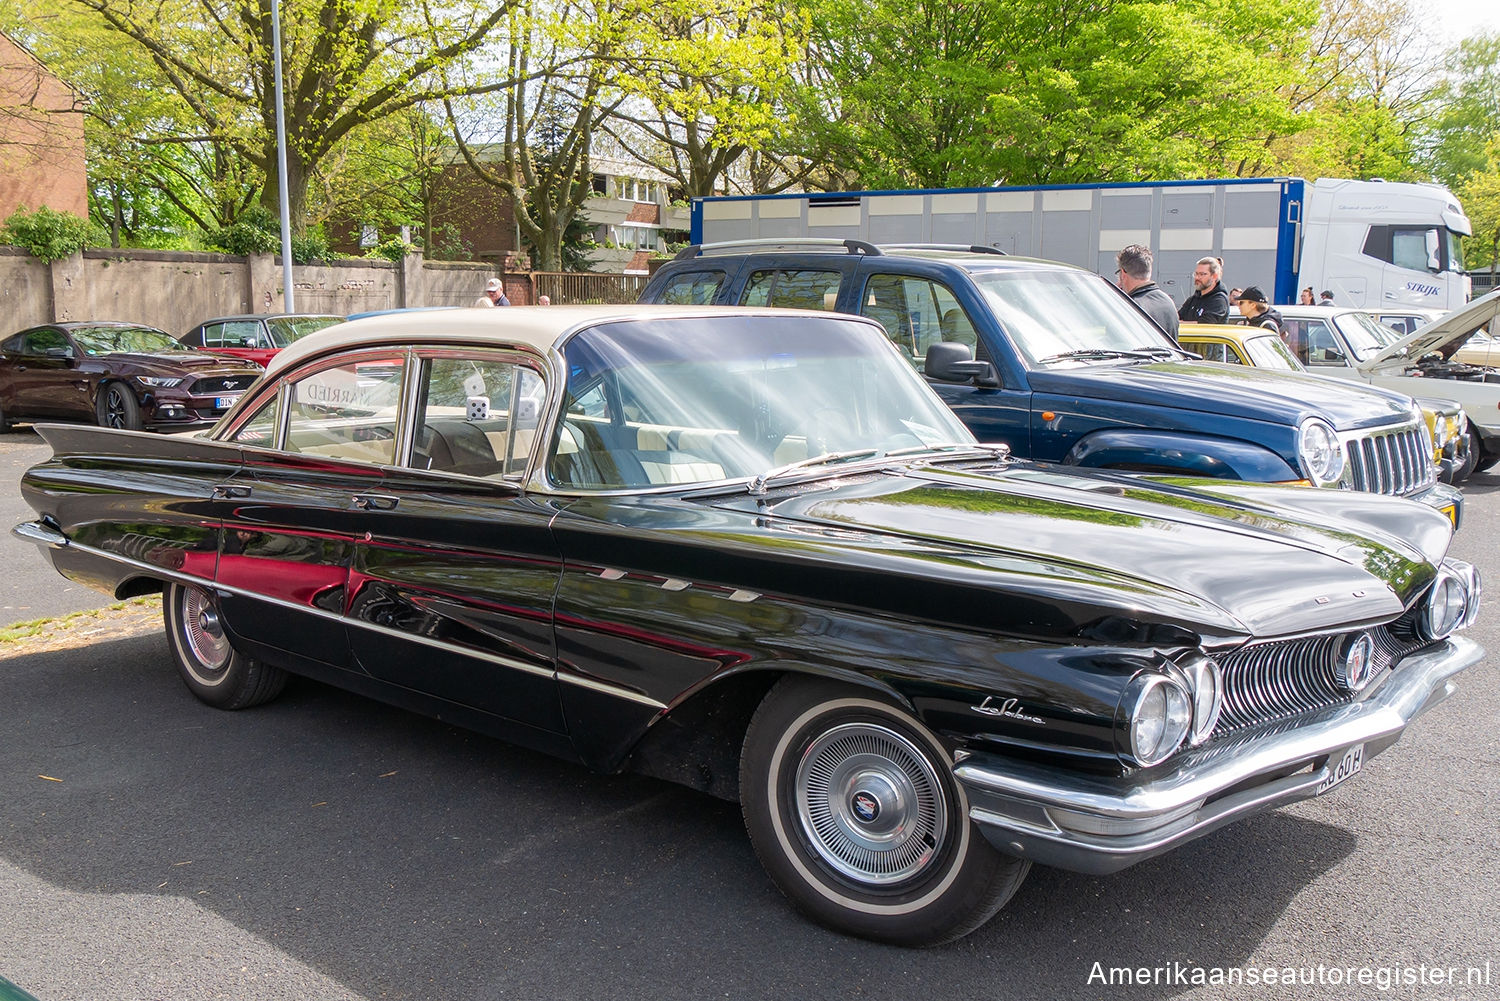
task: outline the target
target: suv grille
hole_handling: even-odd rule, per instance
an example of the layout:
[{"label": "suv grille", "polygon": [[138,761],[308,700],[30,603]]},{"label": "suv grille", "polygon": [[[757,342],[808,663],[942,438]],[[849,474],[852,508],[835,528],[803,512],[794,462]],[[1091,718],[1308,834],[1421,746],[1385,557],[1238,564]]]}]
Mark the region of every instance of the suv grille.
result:
[{"label": "suv grille", "polygon": [[1381,431],[1365,436],[1345,440],[1352,476],[1352,484],[1355,489],[1391,495],[1405,495],[1430,487],[1436,480],[1436,471],[1429,438],[1422,424],[1395,430]]},{"label": "suv grille", "polygon": [[[1223,677],[1224,703],[1214,736],[1351,701],[1352,695],[1339,681],[1339,656],[1346,634],[1252,644],[1218,658]],[[1388,669],[1426,643],[1397,636],[1388,626],[1370,630],[1374,645],[1370,687],[1374,686]]]}]

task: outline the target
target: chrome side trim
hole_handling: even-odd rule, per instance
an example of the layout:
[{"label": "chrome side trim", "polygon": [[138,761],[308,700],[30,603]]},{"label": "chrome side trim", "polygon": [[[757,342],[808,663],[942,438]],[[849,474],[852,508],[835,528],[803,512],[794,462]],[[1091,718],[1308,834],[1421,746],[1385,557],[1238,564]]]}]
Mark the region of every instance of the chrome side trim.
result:
[{"label": "chrome side trim", "polygon": [[1299,725],[1246,733],[1178,754],[1155,776],[1149,770],[1123,777],[1095,776],[1004,758],[990,752],[975,752],[953,769],[971,800],[970,814],[991,841],[1005,851],[1056,866],[1092,873],[1114,872],[1212,830],[1250,812],[1314,796],[1340,754],[1356,745],[1367,744],[1367,761],[1395,742],[1410,722],[1454,691],[1449,679],[1484,657],[1484,650],[1471,640],[1452,637],[1437,648],[1410,656],[1367,701],[1325,709]]},{"label": "chrome side trim", "polygon": [[403,639],[449,652],[471,657],[513,670],[587,689],[660,710],[667,708],[667,704],[635,691],[590,678],[565,673],[479,650],[448,643],[376,624],[365,622],[336,613],[177,572],[150,563],[74,542],[60,532],[36,522],[24,522],[12,528],[12,534],[34,544],[67,548],[139,570],[151,576],[250,598],[293,611]]}]

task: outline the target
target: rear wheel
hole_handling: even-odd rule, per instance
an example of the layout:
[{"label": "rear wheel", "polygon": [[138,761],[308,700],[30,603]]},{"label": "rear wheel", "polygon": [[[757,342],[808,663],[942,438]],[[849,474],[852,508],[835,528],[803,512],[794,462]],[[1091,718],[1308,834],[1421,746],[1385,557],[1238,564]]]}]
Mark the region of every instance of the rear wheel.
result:
[{"label": "rear wheel", "polygon": [[124,383],[112,382],[103,387],[97,400],[96,413],[99,425],[108,428],[132,430],[140,430],[143,425],[141,408],[132,391]]},{"label": "rear wheel", "polygon": [[269,701],[281,693],[287,680],[285,672],[236,651],[225,635],[216,601],[210,592],[198,586],[174,583],[167,585],[163,597],[165,626],[175,663],[186,685],[199,700],[217,708],[233,710],[251,707]]},{"label": "rear wheel", "polygon": [[816,679],[788,678],[772,689],[753,717],[742,751],[740,785],[745,822],[759,859],[785,895],[805,914],[835,930],[900,945],[927,946],[958,939],[983,924],[1016,892],[1031,863],[999,853],[969,819],[966,797],[951,773],[952,760],[934,736],[908,713],[862,689]]},{"label": "rear wheel", "polygon": [[0,408],[0,434],[9,433],[12,429],[10,418],[7,412],[2,408]]}]

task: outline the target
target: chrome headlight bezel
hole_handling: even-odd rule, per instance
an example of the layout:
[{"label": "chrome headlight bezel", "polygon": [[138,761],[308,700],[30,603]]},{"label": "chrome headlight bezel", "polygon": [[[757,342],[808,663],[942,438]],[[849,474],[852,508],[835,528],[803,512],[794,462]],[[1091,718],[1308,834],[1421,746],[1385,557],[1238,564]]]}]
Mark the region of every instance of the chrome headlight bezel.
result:
[{"label": "chrome headlight bezel", "polygon": [[1414,622],[1419,638],[1429,642],[1436,642],[1446,638],[1462,626],[1470,614],[1470,591],[1466,581],[1467,576],[1455,562],[1445,561],[1423,598]]},{"label": "chrome headlight bezel", "polygon": [[1122,715],[1126,726],[1125,755],[1131,763],[1141,767],[1149,767],[1159,763],[1177,751],[1189,734],[1192,723],[1192,699],[1184,685],[1166,674],[1145,671],[1133,678],[1127,687],[1121,702]]},{"label": "chrome headlight bezel", "polygon": [[1482,597],[1482,578],[1478,567],[1468,562],[1454,559],[1444,559],[1443,566],[1459,576],[1465,588],[1466,598],[1463,615],[1454,631],[1465,629],[1473,625],[1477,618]]},{"label": "chrome headlight bezel", "polygon": [[1200,652],[1195,652],[1177,661],[1176,666],[1181,672],[1187,684],[1192,716],[1188,738],[1189,745],[1196,746],[1207,740],[1217,724],[1223,706],[1224,690],[1221,668],[1215,660]]},{"label": "chrome headlight bezel", "polygon": [[1319,418],[1308,418],[1298,425],[1296,443],[1299,470],[1304,478],[1315,486],[1324,487],[1337,484],[1343,475],[1346,465],[1344,448],[1335,430],[1331,425]]}]

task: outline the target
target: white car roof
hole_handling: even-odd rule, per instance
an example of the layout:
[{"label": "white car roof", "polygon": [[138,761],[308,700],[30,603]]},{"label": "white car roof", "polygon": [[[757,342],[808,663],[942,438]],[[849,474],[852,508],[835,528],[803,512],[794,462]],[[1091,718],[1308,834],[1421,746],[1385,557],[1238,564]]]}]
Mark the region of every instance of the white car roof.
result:
[{"label": "white car roof", "polygon": [[700,306],[622,305],[559,305],[551,306],[475,307],[397,312],[341,323],[307,335],[276,354],[267,368],[267,377],[272,377],[314,355],[363,346],[402,346],[418,342],[429,343],[491,344],[497,347],[521,347],[543,355],[577,330],[607,322],[656,318],[663,319],[740,315],[804,313],[821,317],[843,316],[826,312],[746,307]]}]

